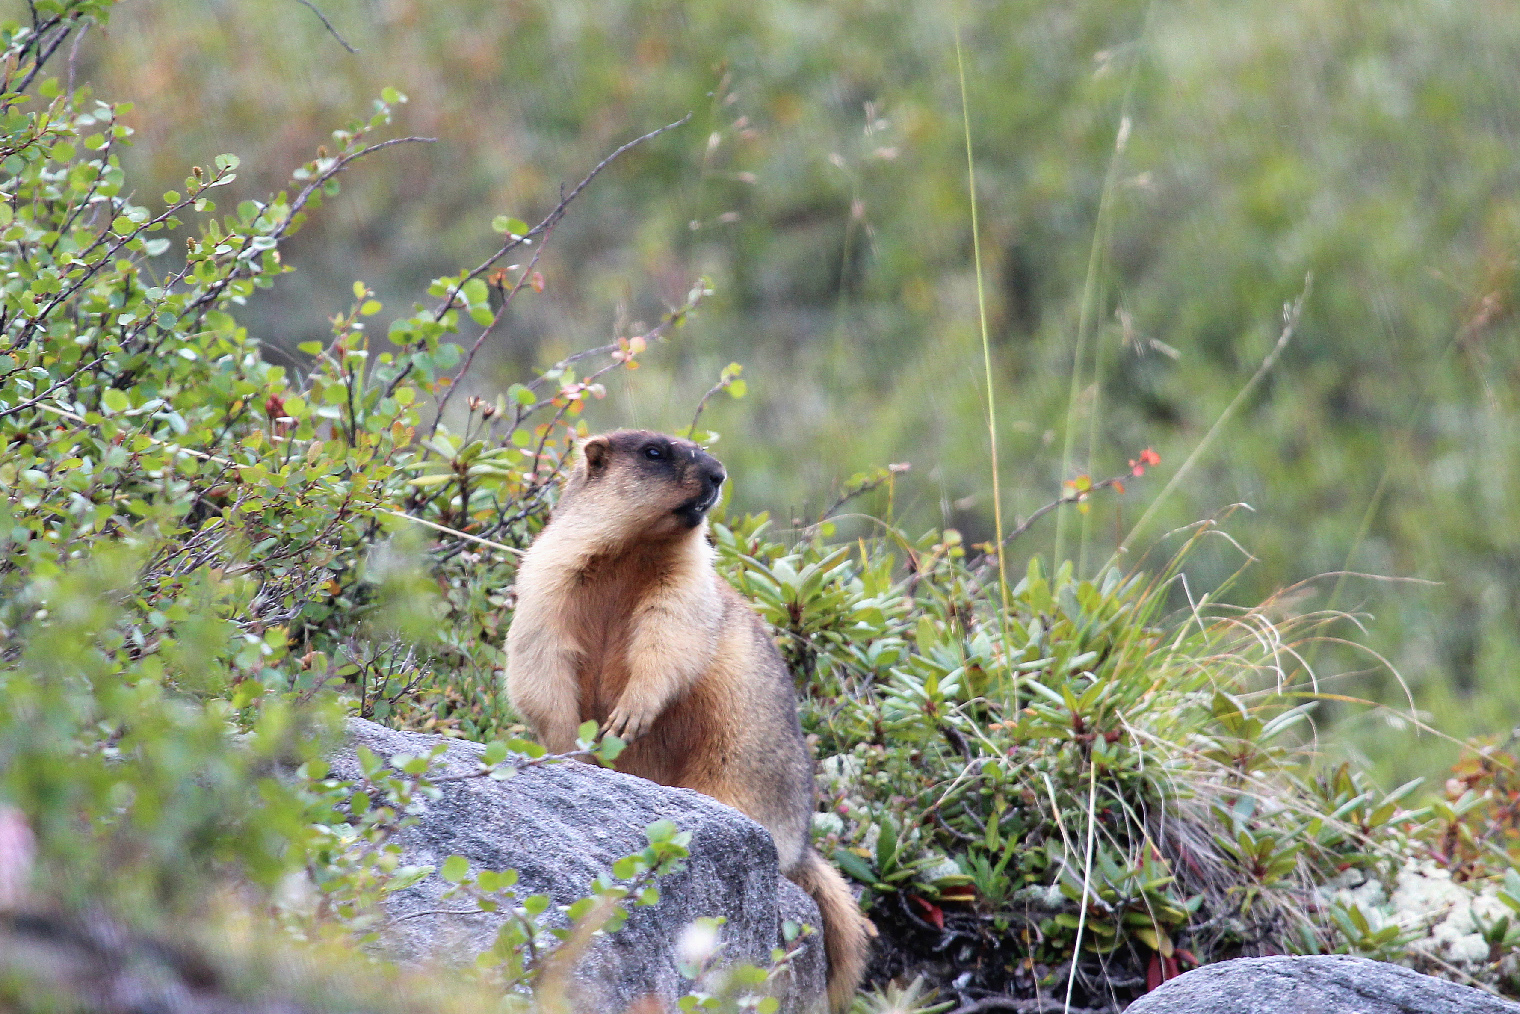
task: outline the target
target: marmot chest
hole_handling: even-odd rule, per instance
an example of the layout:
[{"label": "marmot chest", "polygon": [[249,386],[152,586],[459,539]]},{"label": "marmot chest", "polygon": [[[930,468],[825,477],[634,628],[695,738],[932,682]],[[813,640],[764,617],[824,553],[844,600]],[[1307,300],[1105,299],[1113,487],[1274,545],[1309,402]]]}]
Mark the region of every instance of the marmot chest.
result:
[{"label": "marmot chest", "polygon": [[579,577],[567,608],[566,620],[574,641],[580,648],[577,673],[580,690],[582,720],[604,721],[614,707],[630,676],[629,656],[634,621],[644,600],[661,585],[666,575],[652,568],[610,566],[591,570]]}]

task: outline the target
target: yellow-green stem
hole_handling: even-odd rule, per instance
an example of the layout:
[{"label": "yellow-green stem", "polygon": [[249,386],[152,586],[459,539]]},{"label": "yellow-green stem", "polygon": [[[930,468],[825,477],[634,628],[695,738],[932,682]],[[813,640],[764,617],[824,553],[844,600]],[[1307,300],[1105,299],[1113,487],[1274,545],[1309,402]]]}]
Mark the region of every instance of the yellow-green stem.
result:
[{"label": "yellow-green stem", "polygon": [[995,530],[998,548],[997,555],[998,576],[1002,610],[1005,617],[1010,605],[1003,546],[1003,526],[1001,503],[998,438],[995,407],[995,389],[990,351],[990,344],[984,286],[974,165],[965,74],[960,29],[958,23],[955,28],[955,42],[968,172],[968,184],[979,319],[986,385],[988,431],[990,446]]},{"label": "yellow-green stem", "polygon": [[[1093,318],[1098,307],[1107,301],[1102,281],[1102,259],[1107,250],[1111,233],[1112,205],[1130,122],[1130,113],[1140,62],[1138,51],[1131,63],[1121,104],[1115,146],[1105,177],[1084,281],[1064,431],[1061,476],[1064,481],[1072,478],[1078,411],[1082,391],[1083,363],[1094,326]],[[1098,433],[1103,358],[1101,341],[1093,339],[1096,348],[1093,356],[1092,383],[1093,395],[1089,410],[1086,472],[1092,472]],[[1091,521],[1091,514],[1082,514],[1076,575],[1080,578],[1085,573]],[[1058,568],[1064,559],[1066,511],[1057,514],[1053,566]],[[1147,4],[1136,47],[1147,38],[1155,5]]]},{"label": "yellow-green stem", "polygon": [[1069,971],[1063,1011],[1069,1013],[1084,931],[1093,866],[1093,856],[1095,841],[1096,779],[1096,757],[1089,757],[1089,794],[1087,808],[1087,825],[1083,874],[1082,896],[1079,907],[1079,921],[1073,947],[1072,963]]},{"label": "yellow-green stem", "polygon": [[1213,424],[1124,538],[1116,552],[1116,557],[1124,554],[1164,501],[1191,470],[1263,378],[1271,369],[1293,335],[1312,286],[1312,274],[1306,275],[1304,287],[1297,299],[1285,311],[1283,329],[1274,347],[1266,356],[1257,370]]}]

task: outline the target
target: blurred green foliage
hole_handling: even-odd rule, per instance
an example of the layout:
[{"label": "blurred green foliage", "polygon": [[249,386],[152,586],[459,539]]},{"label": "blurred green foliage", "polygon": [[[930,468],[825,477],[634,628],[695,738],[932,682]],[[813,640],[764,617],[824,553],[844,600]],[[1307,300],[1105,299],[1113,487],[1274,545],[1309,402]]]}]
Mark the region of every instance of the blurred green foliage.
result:
[{"label": "blurred green foliage", "polygon": [[[1370,613],[1368,641],[1402,673],[1433,723],[1460,737],[1520,722],[1514,697],[1500,690],[1520,662],[1520,357],[1514,311],[1520,216],[1513,171],[1520,144],[1520,11],[1496,0],[1460,4],[1091,0],[1082,4],[725,3],[328,1],[319,6],[359,54],[349,55],[310,12],[284,0],[254,0],[231,9],[198,0],[139,0],[79,49],[78,72],[114,95],[132,95],[142,139],[127,163],[155,191],[177,181],[185,160],[230,148],[252,159],[239,196],[274,189],[277,166],[307,159],[311,137],[388,84],[410,94],[405,130],[440,137],[440,145],[391,153],[352,187],[341,213],[290,245],[302,275],[252,302],[244,319],[267,342],[291,352],[344,308],[334,296],[357,272],[393,307],[428,278],[483,254],[480,215],[534,216],[615,143],[693,111],[692,125],[629,156],[561,229],[541,265],[546,292],[516,305],[477,374],[484,392],[679,304],[693,276],[710,276],[714,289],[699,334],[651,359],[637,398],[617,384],[593,420],[674,429],[727,361],[744,362],[755,399],[711,410],[743,504],[810,521],[842,477],[894,460],[914,463],[894,506],[911,523],[955,525],[976,542],[991,528],[953,27],[964,39],[1002,414],[1006,510],[1027,515],[1077,473],[1108,474],[1147,444],[1179,464],[1273,345],[1281,308],[1314,272],[1316,287],[1284,358],[1137,543],[1244,501],[1229,530],[1260,561],[1231,592],[1245,604],[1309,576],[1344,570],[1437,580],[1435,587],[1346,579],[1332,604]],[[1431,736],[1377,752],[1391,718],[1370,712],[1345,735],[1391,777],[1450,758],[1451,748]],[[1136,512],[1121,502],[1066,527],[1062,556],[1083,546],[1090,575]],[[1221,540],[1189,561],[1193,581],[1210,588],[1236,569],[1240,555]],[[1404,694],[1389,675],[1365,674],[1335,688],[1400,706]],[[1329,672],[1367,668],[1329,647],[1317,659]],[[1053,522],[1023,540],[1023,554],[1053,549]],[[1329,604],[1335,579],[1303,589],[1307,608]]]},{"label": "blurred green foliage", "polygon": [[[1371,34],[1330,6],[1257,12],[1228,31],[1204,9],[1157,6],[1117,20],[1010,5],[967,25],[999,278],[996,355],[1018,406],[1006,446],[1027,514],[1069,467],[1085,501],[1014,545],[1032,560],[1012,587],[999,587],[986,529],[963,217],[936,13],[751,5],[739,17],[637,6],[582,20],[575,8],[485,7],[454,25],[398,3],[358,41],[423,47],[385,70],[473,69],[482,95],[521,75],[512,137],[559,141],[496,166],[519,190],[481,191],[487,164],[392,140],[397,116],[482,146],[491,109],[448,108],[443,82],[419,80],[425,104],[378,85],[368,114],[329,134],[292,116],[285,161],[276,134],[255,130],[248,162],[219,154],[163,174],[170,130],[214,130],[244,97],[316,115],[378,61],[297,63],[332,88],[230,87],[335,41],[298,10],[252,5],[214,31],[145,3],[157,64],[99,0],[38,3],[42,32],[0,27],[0,268],[0,817],[37,836],[32,888],[67,912],[98,905],[148,932],[211,916],[224,889],[298,938],[360,946],[380,932],[384,898],[427,872],[405,865],[394,839],[434,794],[427,757],[363,758],[359,783],[330,780],[319,755],[341,712],[492,742],[480,778],[545,758],[521,740],[496,680],[516,555],[544,521],[576,434],[608,416],[682,429],[709,394],[761,395],[748,424],[720,397],[699,420],[757,499],[839,495],[777,529],[736,503],[715,530],[724,569],[771,624],[797,676],[830,791],[819,840],[858,881],[905,971],[948,938],[989,988],[1031,994],[1070,984],[1087,1003],[1131,993],[1192,963],[1260,949],[1347,950],[1395,958],[1431,926],[1378,923],[1331,888],[1392,882],[1416,862],[1437,861],[1468,891],[1516,907],[1513,757],[1491,748],[1426,805],[1375,786],[1360,764],[1317,764],[1304,659],[1343,672],[1352,595],[1259,590],[1360,553],[1398,570],[1430,545],[1461,580],[1383,601],[1441,624],[1474,587],[1495,607],[1453,628],[1484,649],[1450,672],[1485,673],[1512,648],[1511,500],[1487,500],[1514,483],[1507,232],[1472,234],[1463,217],[1417,222],[1418,241],[1345,244],[1340,225],[1390,224],[1416,167],[1392,158],[1325,184],[1364,186],[1371,218],[1343,217],[1285,183],[1217,220],[1199,210],[1260,176],[1259,151],[1224,156],[1260,111],[1199,94],[1178,120],[1189,74],[1238,75],[1271,103],[1301,95],[1300,125],[1344,111],[1363,78],[1340,79],[1348,53],[1409,43],[1436,13],[1366,12]],[[1157,555],[1102,564],[1124,529],[1107,475],[1149,442],[1179,462],[1271,346],[1306,267],[1320,279],[1287,355],[1220,449],[1161,510],[1190,521],[1259,481],[1257,521],[1192,524]],[[553,964],[544,951],[615,927],[619,902],[652,903],[655,877],[685,856],[680,830],[663,826],[594,888],[577,930],[540,923],[547,901],[515,896],[510,875],[448,860],[443,871],[476,905],[514,910],[494,957],[498,988],[518,989]],[[82,82],[130,65],[151,102],[206,51],[233,71],[219,92],[199,76],[173,111],[98,102]],[[624,156],[562,221],[549,172],[581,178],[617,141],[678,116],[691,100],[698,129],[664,133]],[[1253,81],[1258,39],[1316,24],[1320,78]],[[1413,618],[1392,631],[1385,620],[1365,640],[1393,639],[1427,705],[1452,658]],[[515,379],[488,398],[448,381],[479,347]],[[1354,324],[1368,290],[1408,354],[1368,353]],[[749,969],[687,1007],[757,1006],[766,971]],[[1384,289],[1401,268],[1438,256],[1447,288]],[[1079,562],[1046,569],[1035,551],[1059,524]],[[1513,992],[1517,971],[1492,954],[1462,972]],[[1226,530],[1274,552],[1241,579]],[[1457,104],[1449,122],[1480,133],[1511,114]],[[1514,935],[1507,915],[1476,927],[1484,945],[1502,952]],[[59,50],[74,19],[112,47]],[[308,254],[310,292],[269,290]],[[408,273],[455,248],[460,263],[415,282]],[[327,231],[301,228],[341,185]],[[909,450],[933,466],[860,468]],[[1346,145],[1367,144],[1365,112],[1343,124]],[[857,496],[888,519],[836,513]],[[909,538],[902,522],[938,515],[928,536]],[[293,878],[316,894],[310,906],[286,903]],[[297,13],[300,28],[240,37]],[[1118,31],[1093,68],[1076,58]],[[127,184],[159,174],[161,200]],[[133,164],[133,123],[153,142]]]}]

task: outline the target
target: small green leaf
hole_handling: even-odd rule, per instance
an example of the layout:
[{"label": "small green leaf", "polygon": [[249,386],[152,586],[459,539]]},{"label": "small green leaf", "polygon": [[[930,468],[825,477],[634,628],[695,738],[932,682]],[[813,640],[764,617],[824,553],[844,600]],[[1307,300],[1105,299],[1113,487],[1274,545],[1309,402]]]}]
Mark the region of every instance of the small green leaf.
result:
[{"label": "small green leaf", "polygon": [[679,832],[677,827],[671,820],[663,819],[646,826],[645,833],[647,839],[651,844],[671,840]]},{"label": "small green leaf", "polygon": [[492,229],[498,233],[516,236],[524,236],[529,230],[527,224],[516,218],[504,215],[499,215],[492,219]]}]

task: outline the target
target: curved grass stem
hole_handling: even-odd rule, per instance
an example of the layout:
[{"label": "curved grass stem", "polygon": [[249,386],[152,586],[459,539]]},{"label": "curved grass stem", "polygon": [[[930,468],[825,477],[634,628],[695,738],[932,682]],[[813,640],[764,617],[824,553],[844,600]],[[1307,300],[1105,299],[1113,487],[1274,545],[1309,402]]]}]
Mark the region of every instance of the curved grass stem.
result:
[{"label": "curved grass stem", "polygon": [[1088,901],[1093,874],[1093,856],[1095,844],[1096,818],[1096,757],[1089,757],[1089,790],[1086,811],[1087,821],[1082,892],[1079,908],[1077,930],[1073,946],[1072,963],[1068,976],[1063,1011],[1069,1014],[1085,928]]},{"label": "curved grass stem", "polygon": [[1009,607],[1009,594],[1003,550],[1003,529],[994,379],[992,368],[980,237],[974,161],[969,118],[969,110],[960,29],[958,23],[955,28],[955,43],[968,173],[968,193],[970,204],[972,236],[980,333],[986,388],[987,420],[990,447],[995,529],[998,548],[997,563],[1001,605],[1005,615]]},{"label": "curved grass stem", "polygon": [[1115,557],[1123,555],[1172,491],[1177,488],[1213,443],[1215,439],[1273,366],[1295,333],[1303,308],[1312,288],[1312,273],[1306,275],[1303,288],[1294,302],[1285,306],[1283,328],[1275,345],[1264,358],[1257,370],[1218,417],[1214,423],[1125,536],[1115,553]]}]

